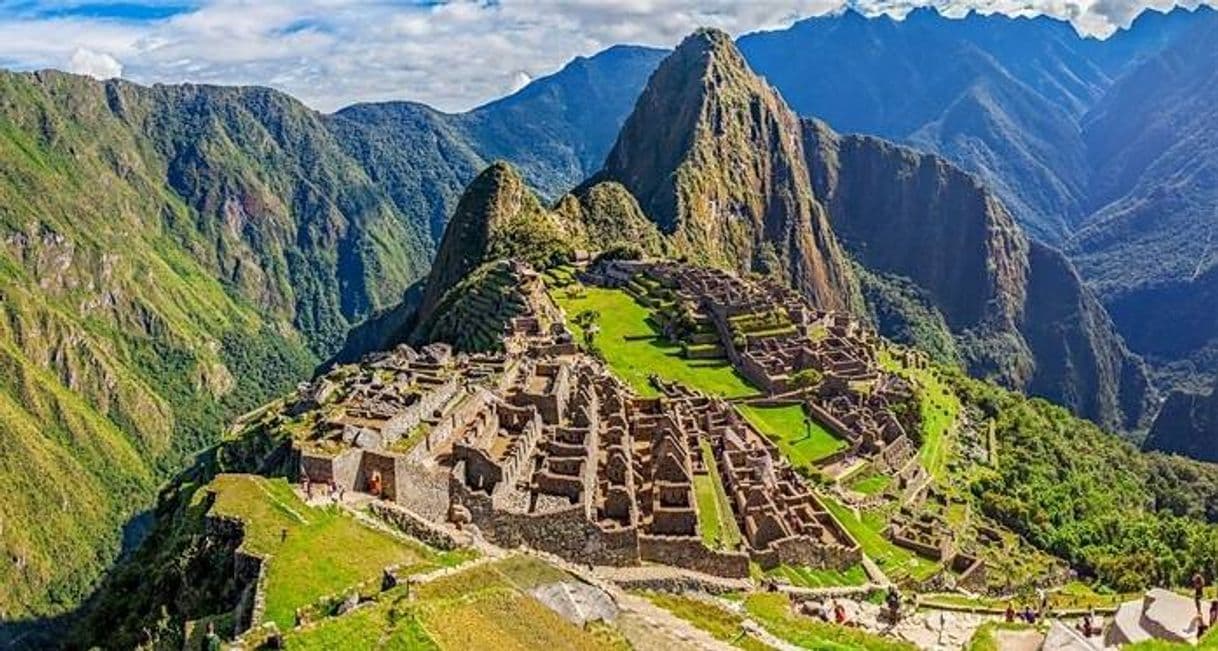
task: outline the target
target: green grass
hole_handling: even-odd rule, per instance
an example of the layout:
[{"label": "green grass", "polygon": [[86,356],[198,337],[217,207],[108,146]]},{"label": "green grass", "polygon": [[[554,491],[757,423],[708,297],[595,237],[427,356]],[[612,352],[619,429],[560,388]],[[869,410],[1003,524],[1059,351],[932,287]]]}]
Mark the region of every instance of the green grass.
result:
[{"label": "green grass", "polygon": [[380,595],[374,603],[362,606],[345,615],[327,619],[285,635],[286,649],[584,649],[625,648],[620,633],[610,625],[603,624],[582,629],[571,624],[526,593],[537,586],[571,579],[570,575],[536,558],[525,556],[515,556],[492,563],[480,565],[412,588],[400,587]]},{"label": "green grass", "polygon": [[698,517],[703,543],[712,548],[737,549],[742,541],[727,495],[722,485],[715,460],[708,441],[701,440],[702,454],[707,466],[707,474],[693,476]]},{"label": "green grass", "polygon": [[850,586],[858,586],[866,584],[868,580],[866,573],[861,564],[854,565],[844,570],[821,569],[799,566],[792,566],[783,564],[766,571],[764,576],[785,578],[792,586],[812,588]]},{"label": "green grass", "polygon": [[909,575],[918,580],[929,578],[939,569],[938,565],[892,543],[883,533],[887,523],[883,517],[864,512],[862,517],[856,517],[851,510],[830,498],[822,497],[822,501],[829,510],[847,530],[871,559],[876,562],[890,579],[898,580]]},{"label": "green grass", "polygon": [[947,383],[940,379],[932,369],[909,369],[897,363],[886,349],[881,349],[878,357],[882,367],[912,380],[919,389],[920,402],[919,407],[922,423],[922,440],[918,455],[919,462],[936,482],[944,480],[947,470],[947,464],[951,451],[950,431],[955,422],[961,407],[959,398]]},{"label": "green grass", "polygon": [[332,649],[341,649],[355,651],[385,649],[440,650],[436,644],[423,628],[411,609],[403,589],[395,593],[383,595],[377,603],[363,607],[343,616],[326,619],[318,623],[287,634],[284,640],[286,649],[290,651],[326,651]]},{"label": "green grass", "polygon": [[781,451],[794,467],[814,467],[817,462],[847,447],[846,442],[835,436],[815,420],[811,421],[810,433],[805,421],[806,413],[801,405],[795,405],[779,407],[758,407],[750,405],[739,405],[738,409],[743,416],[759,430],[776,443]]},{"label": "green grass", "polygon": [[879,473],[872,473],[863,475],[849,483],[849,488],[854,491],[866,495],[877,495],[883,493],[892,482],[892,478],[887,475]]},{"label": "green grass", "polygon": [[750,616],[773,635],[792,644],[809,649],[841,651],[851,650],[878,651],[912,650],[917,648],[909,643],[888,639],[856,629],[823,622],[794,613],[785,594],[773,593],[756,593],[745,599],[745,607]]},{"label": "green grass", "polygon": [[657,606],[661,607],[709,634],[716,639],[743,649],[761,651],[770,648],[743,630],[742,625],[744,619],[741,615],[718,606],[708,601],[670,593],[656,593],[648,592],[643,595]]},{"label": "green grass", "polygon": [[552,293],[567,315],[569,324],[579,341],[583,341],[583,334],[579,327],[569,321],[583,310],[596,310],[600,315],[599,324],[600,331],[595,341],[613,371],[643,396],[655,396],[659,393],[651,386],[648,377],[654,373],[667,381],[676,381],[709,394],[727,397],[737,397],[757,394],[758,390],[752,386],[725,360],[690,360],[682,357],[681,345],[664,341],[649,320],[650,311],[622,290],[586,286],[581,296],[572,297],[562,290]]},{"label": "green grass", "polygon": [[417,564],[420,570],[435,563],[435,555],[420,544],[413,545],[364,525],[334,507],[324,509],[308,507],[298,498],[283,479],[272,480],[252,475],[220,475],[210,484],[217,497],[211,513],[240,518],[246,525],[245,549],[268,557],[265,617],[285,631],[294,625],[296,609],[364,581],[377,579],[384,567],[395,564]]}]

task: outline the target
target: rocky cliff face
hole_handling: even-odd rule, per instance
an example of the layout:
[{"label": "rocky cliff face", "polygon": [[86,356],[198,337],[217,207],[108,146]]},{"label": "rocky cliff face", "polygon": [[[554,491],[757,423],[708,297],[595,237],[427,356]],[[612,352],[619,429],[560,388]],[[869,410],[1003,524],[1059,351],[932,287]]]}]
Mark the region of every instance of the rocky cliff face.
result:
[{"label": "rocky cliff face", "polygon": [[957,338],[957,348],[972,372],[1055,401],[1107,427],[1135,427],[1145,416],[1148,386],[1140,361],[1128,352],[1102,307],[1084,286],[1066,258],[1052,248],[1027,239],[1003,205],[980,181],[939,157],[918,152],[872,137],[838,135],[819,121],[804,121],[805,150],[816,196],[828,207],[834,228],[851,254],[869,270],[908,279],[925,294]]},{"label": "rocky cliff face", "polygon": [[654,72],[600,172],[592,181],[613,180],[625,186],[667,237],[674,252],[703,263],[768,274],[787,281],[821,308],[847,308],[858,305],[858,285],[821,205],[812,198],[797,119],[774,90],[752,73],[726,33],[703,29],[687,38]]},{"label": "rocky cliff face", "polygon": [[1183,391],[1173,392],[1162,407],[1143,445],[1143,449],[1178,454],[1205,461],[1218,462],[1218,381],[1208,395]]}]

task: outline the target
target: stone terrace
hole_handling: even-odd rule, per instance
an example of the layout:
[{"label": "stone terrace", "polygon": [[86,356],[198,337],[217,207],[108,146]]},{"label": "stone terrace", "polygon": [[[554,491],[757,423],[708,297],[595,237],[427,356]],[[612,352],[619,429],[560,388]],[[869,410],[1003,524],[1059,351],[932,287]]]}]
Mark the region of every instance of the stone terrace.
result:
[{"label": "stone terrace", "polygon": [[[882,371],[875,356],[880,344],[878,336],[847,314],[815,310],[795,292],[772,283],[747,280],[726,271],[667,262],[616,262],[606,263],[589,275],[595,281],[623,287],[635,295],[651,286],[657,296],[640,296],[646,304],[663,309],[665,305],[694,305],[694,319],[708,319],[713,325],[722,348],[740,373],[770,396],[794,396],[805,401],[809,413],[832,433],[849,443],[849,449],[821,463],[831,463],[837,457],[856,456],[873,460],[882,472],[902,468],[915,452],[918,444],[909,434],[919,430],[919,417],[913,388],[904,378]],[[805,387],[796,380],[805,372],[814,375]]]}]

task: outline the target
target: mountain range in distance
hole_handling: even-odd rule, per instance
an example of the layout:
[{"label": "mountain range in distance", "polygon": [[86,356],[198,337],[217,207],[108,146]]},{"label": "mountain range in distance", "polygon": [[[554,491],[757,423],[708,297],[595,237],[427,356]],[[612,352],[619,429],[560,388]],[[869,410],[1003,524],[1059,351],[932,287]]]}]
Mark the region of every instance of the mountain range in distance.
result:
[{"label": "mountain range in distance", "polygon": [[922,9],[899,21],[848,12],[730,41],[719,32],[700,32],[683,52],[697,61],[667,60],[667,51],[621,45],[573,63],[503,99],[455,116],[410,101],[358,105],[324,116],[271,89],[100,82],[55,72],[0,73],[0,362],[0,484],[3,521],[31,524],[2,530],[12,562],[0,564],[0,611],[20,619],[64,613],[85,598],[122,545],[120,527],[151,502],[157,486],[219,435],[225,423],[308,377],[316,364],[414,334],[413,305],[435,305],[475,265],[467,239],[445,246],[445,230],[468,184],[497,159],[507,160],[484,195],[465,193],[475,216],[508,195],[525,215],[602,246],[624,238],[603,224],[627,220],[650,246],[690,260],[783,278],[823,306],[863,312],[886,334],[1014,388],[1050,399],[1113,430],[1149,427],[1156,411],[1155,383],[1189,390],[1170,397],[1146,445],[1212,460],[1218,434],[1210,397],[1218,323],[1205,298],[1218,290],[1209,232],[1218,213],[1212,135],[1218,119],[1212,35],[1218,34],[1216,13],[1204,8],[1146,14],[1105,42],[1080,37],[1062,21],[973,15],[952,20]]}]

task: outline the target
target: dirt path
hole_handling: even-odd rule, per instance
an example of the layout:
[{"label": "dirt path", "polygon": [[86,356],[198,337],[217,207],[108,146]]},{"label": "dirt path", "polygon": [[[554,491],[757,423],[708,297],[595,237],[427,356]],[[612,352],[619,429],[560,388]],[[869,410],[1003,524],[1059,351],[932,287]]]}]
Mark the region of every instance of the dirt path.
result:
[{"label": "dirt path", "polygon": [[999,651],[1037,651],[1040,647],[1044,640],[1044,635],[1034,630],[996,630],[994,635]]}]

